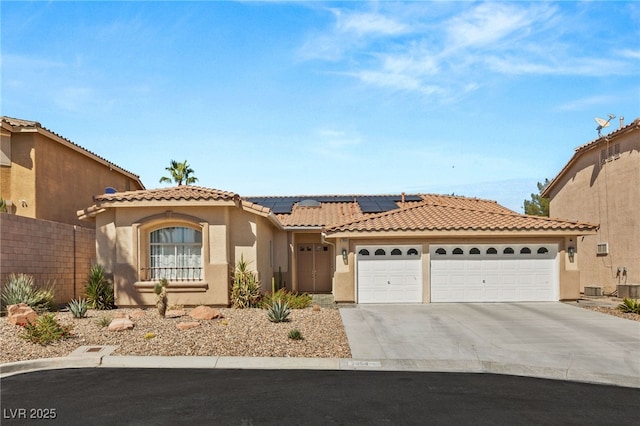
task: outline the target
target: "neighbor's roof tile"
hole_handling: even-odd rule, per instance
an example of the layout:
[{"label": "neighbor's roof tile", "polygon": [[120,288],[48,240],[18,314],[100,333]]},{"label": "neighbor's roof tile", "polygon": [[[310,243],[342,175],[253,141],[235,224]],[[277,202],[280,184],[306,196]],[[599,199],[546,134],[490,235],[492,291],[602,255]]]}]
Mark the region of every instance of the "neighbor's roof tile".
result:
[{"label": "neighbor's roof tile", "polygon": [[434,204],[425,203],[401,209],[390,211],[347,223],[327,228],[327,233],[369,231],[454,231],[458,230],[511,231],[551,230],[562,231],[592,231],[597,229],[597,225],[577,222],[556,220],[545,217],[523,215],[508,211],[489,211]]}]

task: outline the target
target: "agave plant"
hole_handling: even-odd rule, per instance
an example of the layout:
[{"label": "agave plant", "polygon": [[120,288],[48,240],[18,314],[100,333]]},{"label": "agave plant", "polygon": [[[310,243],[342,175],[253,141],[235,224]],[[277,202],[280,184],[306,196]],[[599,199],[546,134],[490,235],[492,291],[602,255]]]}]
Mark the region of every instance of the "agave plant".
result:
[{"label": "agave plant", "polygon": [[617,309],[625,313],[633,313],[640,314],[640,301],[629,298],[624,298],[622,303],[618,305]]},{"label": "agave plant", "polygon": [[55,306],[54,301],[54,288],[51,284],[40,288],[35,285],[32,276],[25,274],[11,274],[8,280],[2,288],[0,294],[0,298],[3,308],[12,305],[22,303],[26,304],[39,313],[50,310],[54,310]]},{"label": "agave plant", "polygon": [[86,313],[88,308],[88,303],[86,299],[73,299],[68,303],[68,307],[74,318],[82,318],[86,317]]},{"label": "agave plant", "polygon": [[86,294],[88,304],[90,308],[101,310],[114,309],[114,292],[112,286],[104,275],[104,268],[98,264],[93,264],[90,270],[89,277],[84,289]]},{"label": "agave plant", "polygon": [[290,309],[288,303],[280,301],[281,300],[276,300],[268,309],[268,317],[270,321],[275,323],[288,321],[288,317],[290,313]]},{"label": "agave plant", "polygon": [[302,340],[304,339],[300,330],[296,329],[292,329],[288,334],[288,338],[294,340]]}]

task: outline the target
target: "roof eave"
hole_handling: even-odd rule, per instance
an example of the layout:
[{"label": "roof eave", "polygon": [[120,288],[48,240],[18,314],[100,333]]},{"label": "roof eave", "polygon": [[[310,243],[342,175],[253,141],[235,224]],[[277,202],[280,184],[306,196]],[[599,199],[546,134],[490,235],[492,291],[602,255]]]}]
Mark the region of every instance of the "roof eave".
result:
[{"label": "roof eave", "polygon": [[442,230],[361,230],[335,231],[327,230],[324,232],[327,238],[359,238],[382,237],[418,237],[422,238],[427,237],[559,237],[572,236],[593,235],[597,233],[595,229],[566,230],[546,230],[542,229],[530,230],[512,230],[508,229],[504,230],[488,229],[479,230],[475,229],[451,230],[444,229]]}]

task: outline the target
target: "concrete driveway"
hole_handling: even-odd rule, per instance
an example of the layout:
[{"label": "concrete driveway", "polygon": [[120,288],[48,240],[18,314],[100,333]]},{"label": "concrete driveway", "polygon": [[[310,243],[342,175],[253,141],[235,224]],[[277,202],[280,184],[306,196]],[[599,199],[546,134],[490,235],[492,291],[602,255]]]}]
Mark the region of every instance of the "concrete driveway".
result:
[{"label": "concrete driveway", "polygon": [[355,368],[416,370],[423,371],[451,371],[488,372],[613,384],[640,387],[640,322],[627,320],[565,304],[549,302],[545,303],[485,303],[405,305],[358,305],[340,310],[353,357],[349,364]]}]

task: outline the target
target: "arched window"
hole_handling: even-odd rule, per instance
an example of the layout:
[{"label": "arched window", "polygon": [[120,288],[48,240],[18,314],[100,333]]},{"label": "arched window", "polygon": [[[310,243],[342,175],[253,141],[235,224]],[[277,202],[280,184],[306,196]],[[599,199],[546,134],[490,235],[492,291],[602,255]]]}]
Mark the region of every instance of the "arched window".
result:
[{"label": "arched window", "polygon": [[412,248],[407,251],[408,256],[409,255],[418,255],[418,251],[414,248]]},{"label": "arched window", "polygon": [[400,249],[396,248],[391,251],[391,255],[402,255],[402,251]]},{"label": "arched window", "polygon": [[447,253],[445,249],[443,248],[440,248],[436,249],[435,253],[439,255],[446,255]]},{"label": "arched window", "polygon": [[358,252],[359,254],[360,255],[365,256],[369,256],[370,254],[370,252],[366,249],[362,249]]},{"label": "arched window", "polygon": [[463,254],[463,250],[460,248],[455,248],[452,252],[453,255],[461,255]]},{"label": "arched window", "polygon": [[487,249],[486,254],[491,255],[495,255],[497,254],[497,250],[493,247],[491,247]]},{"label": "arched window", "polygon": [[545,247],[541,247],[537,250],[537,254],[544,254],[548,253],[548,249]]},{"label": "arched window", "polygon": [[150,256],[148,280],[157,280],[165,278],[169,280],[201,280],[202,266],[202,232],[186,227],[167,227],[151,231],[150,236],[150,246],[149,252]]},{"label": "arched window", "polygon": [[385,250],[381,249],[378,249],[375,251],[375,255],[378,256],[382,256],[386,255],[386,254]]},{"label": "arched window", "polygon": [[520,251],[520,254],[531,254],[531,250],[527,247],[523,247]]},{"label": "arched window", "polygon": [[477,248],[475,247],[473,248],[468,252],[473,255],[478,255],[480,254],[480,250]]},{"label": "arched window", "polygon": [[503,254],[514,254],[514,249],[510,247],[508,247],[503,250]]}]

